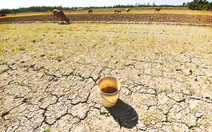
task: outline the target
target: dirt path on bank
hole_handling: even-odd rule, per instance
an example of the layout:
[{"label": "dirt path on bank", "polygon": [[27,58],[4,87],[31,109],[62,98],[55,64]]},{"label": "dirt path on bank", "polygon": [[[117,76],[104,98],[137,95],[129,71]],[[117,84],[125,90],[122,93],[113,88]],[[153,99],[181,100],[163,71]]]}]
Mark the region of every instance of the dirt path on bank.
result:
[{"label": "dirt path on bank", "polygon": [[[125,21],[144,22],[165,22],[184,23],[203,24],[207,24],[212,25],[212,16],[194,15],[173,14],[92,14],[90,15],[86,14],[82,14],[80,15],[66,15],[69,19],[71,21],[121,21],[121,22]],[[21,22],[43,21],[53,21],[53,16],[51,15],[42,15],[38,16],[33,16],[17,17],[5,18],[1,18],[0,21],[2,23]]]}]

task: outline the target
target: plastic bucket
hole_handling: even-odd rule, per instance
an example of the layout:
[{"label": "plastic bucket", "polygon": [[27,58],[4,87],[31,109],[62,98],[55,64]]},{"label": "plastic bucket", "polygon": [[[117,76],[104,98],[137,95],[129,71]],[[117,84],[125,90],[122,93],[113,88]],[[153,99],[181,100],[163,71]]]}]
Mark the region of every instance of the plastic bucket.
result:
[{"label": "plastic bucket", "polygon": [[116,78],[112,77],[106,77],[102,78],[99,82],[97,86],[99,94],[100,94],[101,98],[101,103],[106,107],[113,107],[116,103],[118,100],[119,94],[121,89],[120,84],[120,83]]}]

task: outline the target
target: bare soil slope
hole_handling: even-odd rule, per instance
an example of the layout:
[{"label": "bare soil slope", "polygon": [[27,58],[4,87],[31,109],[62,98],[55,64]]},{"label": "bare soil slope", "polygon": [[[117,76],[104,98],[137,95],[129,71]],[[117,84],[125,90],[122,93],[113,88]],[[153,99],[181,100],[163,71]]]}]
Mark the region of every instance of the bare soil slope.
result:
[{"label": "bare soil slope", "polygon": [[[212,16],[200,15],[194,15],[174,14],[90,14],[92,15],[85,14],[81,14],[79,15],[66,15],[69,19],[71,21],[127,21],[146,22],[166,22],[185,23],[204,24],[212,24]],[[53,21],[53,15],[44,15],[42,16],[31,16],[21,17],[5,18],[1,18],[0,21],[1,23],[20,22],[39,21]]]}]

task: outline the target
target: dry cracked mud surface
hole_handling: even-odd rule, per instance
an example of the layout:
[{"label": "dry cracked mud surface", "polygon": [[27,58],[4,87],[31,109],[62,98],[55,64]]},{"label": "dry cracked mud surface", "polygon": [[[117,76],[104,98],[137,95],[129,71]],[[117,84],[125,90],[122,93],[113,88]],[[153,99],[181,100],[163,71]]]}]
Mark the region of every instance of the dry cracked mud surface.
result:
[{"label": "dry cracked mud surface", "polygon": [[[208,27],[201,27],[146,24],[83,24],[78,23],[67,25],[61,25],[49,23],[32,23],[30,24],[3,24],[0,33],[1,54],[0,61],[0,131],[10,132],[15,131],[19,132],[27,131],[37,132],[50,131],[55,132],[60,131],[64,132],[97,131],[180,131],[184,132],[193,131],[212,131],[212,64],[212,28]],[[97,92],[97,84],[100,79],[107,76],[111,76],[117,78],[121,83],[122,88],[118,102],[113,108],[106,108],[101,104],[99,95]]]}]

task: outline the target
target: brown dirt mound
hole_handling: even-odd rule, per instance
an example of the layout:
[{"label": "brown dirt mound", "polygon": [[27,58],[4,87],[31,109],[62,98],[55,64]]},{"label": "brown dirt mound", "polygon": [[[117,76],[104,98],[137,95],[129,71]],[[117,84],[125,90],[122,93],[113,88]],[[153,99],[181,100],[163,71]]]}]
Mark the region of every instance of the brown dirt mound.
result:
[{"label": "brown dirt mound", "polygon": [[[204,24],[208,24],[212,25],[212,16],[197,15],[193,15],[175,14],[94,14],[90,15],[86,14],[82,14],[80,15],[66,15],[69,19],[71,21],[127,21],[146,22],[165,22],[184,23]],[[27,16],[23,17],[5,18],[1,18],[0,21],[2,23],[19,22],[38,21],[53,21],[53,16],[51,15],[45,15],[41,16]]]}]

